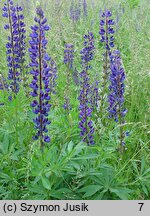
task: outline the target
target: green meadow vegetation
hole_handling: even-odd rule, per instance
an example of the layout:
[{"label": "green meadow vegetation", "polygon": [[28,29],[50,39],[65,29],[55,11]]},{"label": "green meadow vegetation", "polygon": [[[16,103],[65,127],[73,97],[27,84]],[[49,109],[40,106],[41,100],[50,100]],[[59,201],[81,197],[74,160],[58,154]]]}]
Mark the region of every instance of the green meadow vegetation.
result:
[{"label": "green meadow vegetation", "polygon": [[[36,15],[36,7],[40,5],[44,12],[47,22],[50,26],[50,30],[45,34],[48,41],[47,48],[47,52],[54,60],[57,66],[57,76],[55,90],[57,94],[52,94],[50,102],[52,105],[48,117],[52,123],[48,127],[48,134],[51,139],[50,143],[45,143],[44,147],[41,151],[39,140],[33,140],[32,137],[35,133],[33,119],[35,115],[32,111],[30,104],[33,100],[30,94],[31,89],[29,85],[33,79],[30,73],[30,67],[24,68],[26,82],[24,87],[20,82],[20,89],[16,96],[12,101],[8,100],[9,92],[5,89],[0,89],[0,104],[3,103],[0,107],[0,199],[40,200],[121,200],[150,199],[150,80],[150,7],[149,0],[87,0],[87,16],[84,16],[82,3],[80,19],[73,23],[70,17],[70,12],[71,0],[45,0],[41,1],[31,0],[14,0],[14,3],[19,3],[24,9],[24,21],[26,25],[26,46],[25,65],[29,65],[30,59],[28,50],[31,31],[31,25],[34,25],[34,18]],[[100,28],[100,10],[104,11],[106,7],[111,10],[113,20],[118,23],[114,25],[115,33],[115,48],[119,50],[121,54],[122,63],[126,77],[125,81],[124,106],[128,111],[125,117],[125,130],[129,132],[129,136],[125,138],[126,147],[124,152],[120,153],[117,149],[119,141],[119,131],[120,125],[116,123],[113,119],[108,119],[108,113],[106,109],[103,113],[98,110],[93,111],[94,139],[95,144],[91,146],[82,141],[80,134],[79,123],[79,102],[78,98],[79,94],[80,86],[75,84],[72,78],[73,71],[76,69],[78,74],[82,71],[81,58],[80,50],[82,50],[84,41],[84,35],[93,32],[95,43],[94,59],[90,62],[92,67],[89,71],[89,75],[92,82],[98,75],[99,83],[99,89],[101,89],[102,78],[103,74],[103,58],[104,48],[100,40],[99,30]],[[65,44],[74,44],[74,54],[73,69],[69,70],[71,75],[69,95],[72,108],[68,114],[63,107],[67,78],[67,68],[63,61]],[[1,12],[0,23],[0,84],[2,84],[2,75],[7,82],[8,71],[6,51],[6,47],[8,32],[4,30],[4,25],[6,21]],[[1,11],[5,1],[1,0],[0,5]]]}]

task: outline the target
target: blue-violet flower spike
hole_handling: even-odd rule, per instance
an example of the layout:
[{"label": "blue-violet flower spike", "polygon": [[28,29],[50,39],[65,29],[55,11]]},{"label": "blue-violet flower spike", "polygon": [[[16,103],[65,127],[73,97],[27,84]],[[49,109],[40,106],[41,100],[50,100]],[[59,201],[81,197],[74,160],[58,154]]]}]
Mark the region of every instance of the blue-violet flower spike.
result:
[{"label": "blue-violet flower spike", "polygon": [[94,37],[92,32],[89,32],[87,36],[86,34],[84,37],[84,47],[81,51],[81,57],[83,70],[82,71],[80,74],[81,81],[80,82],[80,94],[78,98],[79,100],[79,117],[81,120],[79,123],[79,128],[81,129],[80,136],[83,137],[83,141],[87,143],[89,145],[93,145],[94,143],[93,137],[94,131],[93,123],[91,119],[92,115],[92,111],[90,101],[90,81],[88,71],[90,69],[90,65],[89,63],[93,58],[95,46],[94,48]]},{"label": "blue-violet flower spike", "polygon": [[124,118],[127,112],[127,110],[128,109],[124,108],[124,92],[125,88],[124,86],[125,74],[124,69],[122,65],[120,54],[121,53],[117,50],[114,50],[111,55],[110,66],[111,72],[110,77],[110,81],[111,83],[109,87],[110,91],[110,93],[108,97],[109,106],[108,108],[109,114],[109,118],[112,118],[116,121],[114,122],[118,122],[120,126],[120,150],[121,154],[123,152],[125,148],[125,144],[124,139],[126,132],[125,134],[123,130],[124,122],[125,124]]},{"label": "blue-violet flower spike", "polygon": [[51,28],[46,24],[47,20],[44,16],[43,10],[41,8],[37,8],[36,12],[37,16],[34,19],[37,25],[31,26],[32,33],[30,34],[31,40],[29,41],[30,47],[29,49],[31,62],[30,61],[30,66],[32,69],[30,73],[33,77],[33,79],[30,85],[30,86],[32,90],[31,95],[34,99],[32,103],[31,104],[32,109],[33,107],[33,112],[36,116],[36,118],[32,120],[35,124],[35,128],[37,131],[36,135],[32,138],[35,140],[40,139],[40,143],[42,148],[43,148],[45,142],[50,142],[50,136],[46,135],[48,131],[47,126],[51,123],[48,118],[48,114],[50,110],[51,106],[50,101],[51,97],[50,96],[51,90],[50,86],[51,68],[49,67],[49,63],[51,59],[47,53],[46,50],[47,41],[45,33]]}]

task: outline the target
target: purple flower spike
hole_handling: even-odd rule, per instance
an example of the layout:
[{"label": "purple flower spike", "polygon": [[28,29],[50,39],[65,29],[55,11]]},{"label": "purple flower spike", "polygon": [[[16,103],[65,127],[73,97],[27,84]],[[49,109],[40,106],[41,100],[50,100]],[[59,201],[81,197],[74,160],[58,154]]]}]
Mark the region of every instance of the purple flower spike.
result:
[{"label": "purple flower spike", "polygon": [[7,62],[8,64],[7,65],[9,69],[8,76],[8,80],[12,81],[11,82],[10,85],[10,89],[16,94],[18,93],[19,89],[19,82],[21,81],[20,76],[22,74],[25,55],[25,32],[26,32],[25,28],[24,17],[22,13],[22,8],[19,6],[14,6],[13,1],[9,0],[5,3],[4,2],[3,12],[2,16],[8,19],[8,23],[4,25],[4,29],[10,32],[10,33],[8,37],[8,42],[6,45]]},{"label": "purple flower spike", "polygon": [[114,45],[113,41],[110,40],[110,36],[111,38],[114,33],[113,25],[116,23],[111,19],[112,14],[109,10],[105,10],[102,14],[100,22],[100,29],[99,33],[101,36],[101,38],[100,42],[105,43],[105,47],[108,51],[109,53],[112,46],[113,48],[114,46]]},{"label": "purple flower spike", "polygon": [[106,111],[106,105],[105,107],[106,102],[105,98],[107,97],[108,90],[108,86],[110,70],[110,57],[112,48],[114,48],[114,31],[113,27],[115,23],[114,22],[111,17],[112,15],[111,11],[110,11],[106,9],[104,12],[102,12],[100,23],[100,29],[99,33],[101,38],[100,41],[104,47],[103,60],[103,70],[102,85],[102,89],[100,97],[101,98],[100,103],[100,113],[102,121],[102,124],[105,124],[105,120],[104,122],[103,119],[102,115],[104,111],[105,109]]},{"label": "purple flower spike", "polygon": [[87,143],[89,145],[93,145],[94,143],[93,138],[94,130],[92,120],[91,121],[92,111],[90,102],[90,94],[91,96],[90,89],[90,82],[89,78],[88,71],[90,68],[89,62],[93,59],[94,51],[95,47],[94,46],[94,37],[92,32],[89,32],[89,34],[84,36],[84,47],[81,52],[81,56],[82,62],[83,71],[80,74],[81,81],[80,82],[80,94],[78,98],[79,100],[79,117],[81,120],[79,123],[79,128],[81,129],[80,136],[83,137],[83,141]]},{"label": "purple flower spike", "polygon": [[90,65],[88,63],[93,59],[94,55],[94,48],[95,50],[94,41],[94,36],[92,32],[89,32],[87,36],[86,34],[84,37],[85,41],[84,42],[84,48],[82,49],[80,53],[81,53],[82,65],[84,69],[85,67],[85,71],[86,70],[90,69]]},{"label": "purple flower spike", "polygon": [[111,56],[110,67],[111,71],[110,78],[111,85],[109,86],[110,92],[109,96],[108,97],[109,106],[108,108],[109,114],[109,118],[113,118],[115,122],[118,122],[120,126],[120,152],[123,153],[125,144],[124,139],[125,136],[128,136],[129,132],[128,133],[124,133],[123,129],[124,123],[125,123],[124,118],[127,112],[127,109],[124,108],[124,91],[125,87],[124,86],[125,74],[124,69],[121,62],[120,52],[117,50],[116,50],[112,52]]},{"label": "purple flower spike", "polygon": [[[33,121],[35,124],[35,129],[37,129],[37,133],[36,134],[33,138],[35,140],[40,139],[40,143],[42,148],[43,148],[45,142],[50,142],[50,137],[46,135],[45,135],[48,131],[46,127],[50,123],[48,119],[48,114],[50,110],[51,104],[49,103],[50,99],[51,99],[50,94],[53,90],[52,91],[52,87],[54,87],[54,80],[53,82],[54,77],[53,75],[55,68],[55,63],[51,60],[50,56],[46,53],[46,49],[47,41],[45,36],[45,32],[50,29],[49,28],[48,24],[47,26],[47,21],[44,17],[44,14],[41,8],[37,8],[36,12],[38,16],[34,19],[36,23],[37,24],[31,27],[32,32],[30,35],[31,39],[29,42],[30,46],[29,50],[30,54],[30,66],[32,69],[30,73],[33,77],[33,79],[30,85],[30,86],[32,90],[31,95],[34,99],[32,103],[31,104],[32,109],[33,107],[33,111],[37,116]],[[50,65],[49,67],[49,63],[50,61]],[[51,77],[51,81],[50,83],[50,79]]]},{"label": "purple flower spike", "polygon": [[79,0],[78,4],[79,5],[75,4],[74,0],[71,1],[70,12],[70,17],[74,24],[76,22],[80,19],[81,11],[81,4]]}]

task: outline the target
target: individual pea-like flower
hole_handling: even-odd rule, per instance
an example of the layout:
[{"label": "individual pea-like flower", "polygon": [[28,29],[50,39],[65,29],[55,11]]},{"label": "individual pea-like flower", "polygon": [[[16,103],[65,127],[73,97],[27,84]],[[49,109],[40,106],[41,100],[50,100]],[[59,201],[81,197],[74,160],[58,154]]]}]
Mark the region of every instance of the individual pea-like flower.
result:
[{"label": "individual pea-like flower", "polygon": [[109,114],[109,118],[112,118],[116,121],[114,122],[118,122],[120,127],[120,150],[121,154],[123,152],[125,148],[125,144],[124,140],[125,136],[128,136],[129,132],[125,133],[123,128],[124,124],[125,123],[124,118],[127,112],[127,110],[128,109],[124,108],[124,94],[125,88],[124,84],[125,78],[125,72],[121,61],[120,52],[117,50],[116,50],[112,52],[110,59],[110,70],[111,68],[110,81],[111,83],[109,87],[110,91],[110,93],[108,97],[109,106],[108,108]]},{"label": "individual pea-like flower", "polygon": [[72,71],[71,71],[73,67],[73,63],[74,57],[73,52],[74,54],[74,48],[73,44],[65,44],[64,55],[64,63],[65,63],[67,67],[66,76],[66,84],[64,93],[64,97],[65,103],[64,101],[63,107],[67,112],[68,115],[69,113],[69,112],[72,108],[70,102],[70,93],[71,75]]},{"label": "individual pea-like flower", "polygon": [[80,136],[83,137],[83,141],[87,143],[89,145],[93,145],[94,143],[94,137],[93,139],[94,130],[93,123],[91,119],[92,115],[92,111],[90,101],[90,80],[88,72],[89,68],[90,70],[90,66],[89,62],[93,59],[93,53],[95,48],[94,45],[94,37],[92,32],[89,32],[87,36],[86,34],[84,37],[84,47],[81,51],[82,66],[83,68],[82,72],[80,74],[81,81],[80,82],[80,93],[78,98],[79,100],[79,117],[81,120],[79,123],[79,128],[81,129]]},{"label": "individual pea-like flower", "polygon": [[48,114],[50,110],[51,106],[50,101],[51,97],[50,96],[51,90],[50,85],[51,69],[49,65],[49,63],[51,59],[49,55],[47,54],[46,50],[46,46],[48,42],[46,38],[46,32],[51,28],[46,24],[47,20],[44,16],[43,10],[41,8],[37,8],[36,11],[37,16],[34,19],[37,25],[31,26],[32,33],[30,34],[31,40],[29,41],[30,47],[29,49],[31,62],[30,61],[30,66],[32,69],[29,73],[33,75],[33,79],[30,85],[30,86],[32,90],[31,95],[34,99],[31,104],[31,106],[33,109],[33,113],[38,116],[32,121],[35,123],[35,129],[37,129],[37,133],[36,134],[33,138],[35,140],[40,139],[40,143],[42,148],[43,148],[45,142],[50,142],[50,136],[46,135],[48,131],[47,126],[51,123],[48,118]]},{"label": "individual pea-like flower", "polygon": [[22,9],[19,5],[15,6],[12,0],[8,0],[5,4],[4,2],[3,12],[2,16],[8,19],[8,23],[4,25],[4,29],[9,31],[10,33],[8,37],[8,42],[6,45],[7,63],[8,69],[9,67],[8,76],[8,80],[10,80],[11,81],[10,86],[11,90],[16,94],[18,93],[19,89],[20,75],[22,71],[22,65],[24,60],[25,50],[25,29],[25,25],[23,21],[24,17],[22,13]]}]

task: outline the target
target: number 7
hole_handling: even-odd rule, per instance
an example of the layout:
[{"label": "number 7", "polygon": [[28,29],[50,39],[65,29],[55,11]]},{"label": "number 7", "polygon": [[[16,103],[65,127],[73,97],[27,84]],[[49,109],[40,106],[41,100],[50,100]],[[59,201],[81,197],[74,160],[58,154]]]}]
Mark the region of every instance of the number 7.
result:
[{"label": "number 7", "polygon": [[142,211],[142,206],[143,208],[144,203],[139,203],[137,204],[141,205],[139,211]]}]

